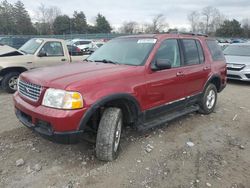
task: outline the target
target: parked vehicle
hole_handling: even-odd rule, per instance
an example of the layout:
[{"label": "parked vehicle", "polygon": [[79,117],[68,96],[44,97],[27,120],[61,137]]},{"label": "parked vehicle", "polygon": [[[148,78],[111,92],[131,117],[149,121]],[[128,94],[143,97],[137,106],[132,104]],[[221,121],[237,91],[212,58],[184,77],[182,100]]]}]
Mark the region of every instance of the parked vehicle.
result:
[{"label": "parked vehicle", "polygon": [[72,45],[67,45],[68,50],[70,55],[73,56],[85,55],[86,54],[82,51],[81,50],[81,49],[76,46]]},{"label": "parked vehicle", "polygon": [[92,47],[87,49],[86,50],[87,53],[90,54],[91,54],[101,47],[105,44],[105,42],[97,41],[96,41],[92,43]]},{"label": "parked vehicle", "polygon": [[205,114],[210,114],[214,110],[217,100],[217,93],[222,91],[226,84],[226,65],[224,55],[215,40],[205,37],[192,34],[157,34],[155,35],[141,35],[122,37],[112,40],[95,52],[83,63],[78,63],[52,67],[26,72],[21,74],[18,85],[18,91],[14,95],[14,101],[16,116],[23,124],[41,134],[54,139],[63,138],[68,142],[74,141],[85,132],[89,131],[96,134],[96,155],[99,160],[111,161],[117,158],[122,130],[125,125],[130,125],[140,130],[148,129],[164,124],[169,121],[186,114],[198,111]]},{"label": "parked vehicle", "polygon": [[64,40],[56,39],[48,39],[42,38],[44,39],[32,39],[23,45],[19,50],[13,49],[12,48],[12,52],[7,50],[1,51],[0,58],[0,80],[2,87],[6,92],[13,93],[17,90],[17,79],[19,74],[27,70],[36,68],[41,67],[56,65],[61,63],[81,61],[83,60],[88,56],[70,56],[65,42]]},{"label": "parked vehicle", "polygon": [[25,37],[1,37],[0,40],[0,44],[7,45],[17,49],[19,48],[29,40],[29,38]]},{"label": "parked vehicle", "polygon": [[74,45],[81,49],[81,50],[85,52],[89,50],[88,49],[93,47],[93,40],[85,39],[73,39],[72,41],[71,39],[70,45]]},{"label": "parked vehicle", "polygon": [[250,81],[250,42],[245,42],[247,43],[239,43],[233,44],[229,46],[223,51],[226,58],[227,66],[227,77],[230,79],[246,81]]}]

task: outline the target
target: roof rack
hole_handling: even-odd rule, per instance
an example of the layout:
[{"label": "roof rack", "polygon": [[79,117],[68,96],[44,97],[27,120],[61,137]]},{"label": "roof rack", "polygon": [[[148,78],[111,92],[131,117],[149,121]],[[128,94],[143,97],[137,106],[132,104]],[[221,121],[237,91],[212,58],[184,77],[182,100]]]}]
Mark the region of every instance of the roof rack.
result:
[{"label": "roof rack", "polygon": [[179,34],[186,35],[199,36],[208,37],[208,35],[199,33],[186,32],[172,31],[168,33],[171,34]]}]

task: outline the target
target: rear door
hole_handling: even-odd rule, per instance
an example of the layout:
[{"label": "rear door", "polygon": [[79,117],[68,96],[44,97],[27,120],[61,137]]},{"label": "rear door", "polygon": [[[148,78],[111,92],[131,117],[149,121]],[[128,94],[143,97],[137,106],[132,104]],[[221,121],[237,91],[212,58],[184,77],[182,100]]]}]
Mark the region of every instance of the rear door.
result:
[{"label": "rear door", "polygon": [[183,72],[185,79],[185,85],[183,89],[185,90],[185,95],[186,97],[196,95],[202,92],[204,85],[207,80],[208,77],[211,70],[211,66],[209,62],[209,59],[205,58],[204,52],[202,48],[201,44],[199,40],[191,39],[181,39],[182,48],[183,56]]},{"label": "rear door", "polygon": [[[69,56],[66,54],[65,53],[62,43],[58,41],[49,41],[45,43],[38,53],[36,57],[36,67],[41,67],[50,66],[58,64],[65,62],[70,62]],[[47,56],[39,57],[39,55],[40,53],[45,53],[46,55]]]}]

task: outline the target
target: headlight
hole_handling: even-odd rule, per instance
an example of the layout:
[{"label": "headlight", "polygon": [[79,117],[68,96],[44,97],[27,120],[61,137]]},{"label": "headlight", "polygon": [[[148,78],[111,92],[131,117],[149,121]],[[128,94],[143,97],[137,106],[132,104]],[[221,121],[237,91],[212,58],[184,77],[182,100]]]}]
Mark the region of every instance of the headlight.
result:
[{"label": "headlight", "polygon": [[61,109],[69,109],[67,110],[74,109],[78,109],[83,108],[83,100],[81,94],[77,92],[66,91],[57,89],[53,89],[51,88],[46,90],[42,103],[42,105],[49,107]]}]

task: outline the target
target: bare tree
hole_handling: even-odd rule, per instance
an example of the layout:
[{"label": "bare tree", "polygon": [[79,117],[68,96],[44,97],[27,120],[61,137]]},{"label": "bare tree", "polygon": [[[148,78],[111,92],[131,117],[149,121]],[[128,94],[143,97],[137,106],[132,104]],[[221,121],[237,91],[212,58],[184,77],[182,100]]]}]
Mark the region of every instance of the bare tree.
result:
[{"label": "bare tree", "polygon": [[225,19],[225,16],[221,14],[219,10],[216,8],[209,6],[202,9],[201,13],[204,19],[205,31],[205,33],[213,33],[218,29]]},{"label": "bare tree", "polygon": [[129,21],[131,22],[124,22],[122,27],[120,28],[121,32],[121,33],[125,33],[130,34],[137,33],[138,31],[138,23],[133,21]]},{"label": "bare tree", "polygon": [[52,31],[54,21],[60,14],[61,16],[61,10],[57,7],[55,6],[47,7],[43,4],[40,4],[40,5],[37,10],[37,21],[40,28],[43,32],[44,33],[50,34],[54,31]]},{"label": "bare tree", "polygon": [[148,33],[159,33],[165,31],[168,27],[168,25],[165,20],[165,16],[163,14],[159,14],[157,15],[153,18],[152,23],[148,24],[146,24],[146,27],[145,32]]},{"label": "bare tree", "polygon": [[195,11],[193,11],[189,14],[188,15],[188,20],[190,23],[191,27],[191,31],[194,32],[198,32],[198,24],[200,19],[200,15],[199,12]]}]

